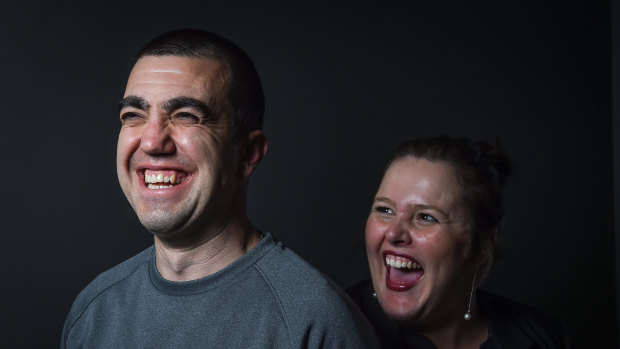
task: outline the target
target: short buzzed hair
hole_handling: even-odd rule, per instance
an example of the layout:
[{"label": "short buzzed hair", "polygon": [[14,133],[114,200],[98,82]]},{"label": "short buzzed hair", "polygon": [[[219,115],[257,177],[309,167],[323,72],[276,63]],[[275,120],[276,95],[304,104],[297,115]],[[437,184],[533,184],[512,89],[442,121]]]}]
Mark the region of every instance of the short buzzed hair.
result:
[{"label": "short buzzed hair", "polygon": [[258,73],[251,59],[240,47],[228,40],[216,34],[207,31],[195,29],[180,29],[161,34],[142,47],[137,56],[137,60],[145,56],[171,56],[197,58],[209,58],[217,60],[228,66],[232,75],[226,93],[229,102],[235,112],[233,120],[233,128],[234,134],[237,139],[253,130],[262,129],[264,110],[264,94]]}]

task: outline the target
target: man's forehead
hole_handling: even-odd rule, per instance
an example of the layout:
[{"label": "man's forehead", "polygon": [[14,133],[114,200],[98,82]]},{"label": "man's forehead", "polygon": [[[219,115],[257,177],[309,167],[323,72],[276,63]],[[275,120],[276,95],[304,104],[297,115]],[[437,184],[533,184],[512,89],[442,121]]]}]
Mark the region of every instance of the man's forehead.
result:
[{"label": "man's forehead", "polygon": [[139,59],[132,70],[128,79],[125,96],[134,95],[141,96],[148,99],[158,97],[162,99],[168,99],[181,94],[196,98],[207,99],[217,98],[217,94],[223,97],[227,89],[230,75],[228,67],[216,59],[169,56],[146,56]]},{"label": "man's forehead", "polygon": [[176,72],[189,71],[200,72],[204,70],[215,70],[224,68],[226,65],[221,60],[209,57],[191,57],[167,55],[157,56],[152,56],[148,55],[142,57],[137,60],[132,71],[138,69],[148,69],[153,71],[166,72]]}]

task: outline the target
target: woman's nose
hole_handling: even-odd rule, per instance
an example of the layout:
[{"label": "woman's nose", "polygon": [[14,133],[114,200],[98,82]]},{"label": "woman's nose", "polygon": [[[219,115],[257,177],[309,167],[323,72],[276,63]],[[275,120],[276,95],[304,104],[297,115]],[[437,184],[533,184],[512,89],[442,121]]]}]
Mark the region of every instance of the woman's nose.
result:
[{"label": "woman's nose", "polygon": [[412,237],[408,228],[408,224],[402,218],[398,218],[393,220],[389,226],[386,232],[386,238],[391,244],[396,245],[405,245],[409,244],[413,241]]}]

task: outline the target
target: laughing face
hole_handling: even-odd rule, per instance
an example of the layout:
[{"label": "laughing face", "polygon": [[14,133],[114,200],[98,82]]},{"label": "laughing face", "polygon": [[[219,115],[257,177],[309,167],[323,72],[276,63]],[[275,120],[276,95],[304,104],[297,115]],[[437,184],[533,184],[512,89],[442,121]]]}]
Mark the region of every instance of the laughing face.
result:
[{"label": "laughing face", "polygon": [[159,57],[147,56],[139,59],[129,77],[120,112],[122,125],[118,140],[117,157],[117,172],[122,189],[144,226],[160,238],[172,238],[179,234],[199,230],[207,221],[211,226],[224,225],[232,212],[238,212],[231,207],[240,204],[241,188],[238,145],[233,141],[232,122],[233,112],[225,97],[230,76],[227,66],[213,59],[166,56]]},{"label": "laughing face", "polygon": [[432,162],[411,157],[404,157],[392,163],[386,172],[375,197],[366,225],[366,246],[373,285],[379,301],[385,313],[391,318],[416,324],[427,324],[437,321],[455,312],[461,317],[466,308],[474,267],[474,262],[470,255],[471,246],[467,212],[460,199],[458,183],[449,165],[441,162]]}]

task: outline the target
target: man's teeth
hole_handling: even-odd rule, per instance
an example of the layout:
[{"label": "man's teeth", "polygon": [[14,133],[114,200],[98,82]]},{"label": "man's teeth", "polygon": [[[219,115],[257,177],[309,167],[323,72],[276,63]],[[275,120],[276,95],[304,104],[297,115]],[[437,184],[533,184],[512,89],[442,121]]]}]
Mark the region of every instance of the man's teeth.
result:
[{"label": "man's teeth", "polygon": [[150,189],[161,189],[170,188],[174,186],[172,185],[160,185],[150,184],[150,183],[146,186]]},{"label": "man's teeth", "polygon": [[[175,174],[169,176],[160,173],[156,174],[145,174],[145,181],[149,189],[161,189],[170,188],[177,184],[181,183],[185,180],[184,176],[183,178],[179,177]],[[164,185],[157,183],[170,183]]]},{"label": "man's teeth", "polygon": [[386,257],[386,264],[392,267],[402,269],[400,268],[413,269],[421,269],[421,267],[418,263],[407,260],[403,260],[394,258]]}]

